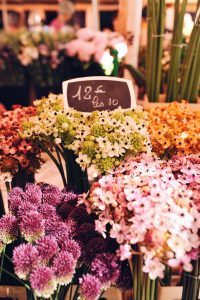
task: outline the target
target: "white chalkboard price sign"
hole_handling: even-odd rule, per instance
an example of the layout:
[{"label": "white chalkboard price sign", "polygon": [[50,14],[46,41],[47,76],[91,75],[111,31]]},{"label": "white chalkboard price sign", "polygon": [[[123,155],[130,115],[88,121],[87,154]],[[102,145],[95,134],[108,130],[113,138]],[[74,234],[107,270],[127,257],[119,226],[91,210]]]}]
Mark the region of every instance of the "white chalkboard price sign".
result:
[{"label": "white chalkboard price sign", "polygon": [[96,110],[100,111],[107,110],[114,110],[120,107],[123,109],[133,109],[136,105],[136,101],[132,83],[130,80],[112,77],[106,77],[98,76],[96,77],[87,77],[74,79],[63,82],[63,86],[64,104],[65,108],[71,107],[81,112],[89,113]]}]

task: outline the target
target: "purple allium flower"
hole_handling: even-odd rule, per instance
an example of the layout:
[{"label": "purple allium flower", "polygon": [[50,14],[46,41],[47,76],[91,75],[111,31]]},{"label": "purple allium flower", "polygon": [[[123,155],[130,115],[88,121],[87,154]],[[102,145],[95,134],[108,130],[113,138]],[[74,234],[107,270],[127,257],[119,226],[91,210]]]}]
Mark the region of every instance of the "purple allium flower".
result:
[{"label": "purple allium flower", "polygon": [[18,187],[13,188],[9,193],[8,196],[8,205],[10,212],[16,215],[19,207],[21,204],[23,200],[22,201],[22,197],[24,193],[22,189]]},{"label": "purple allium flower", "polygon": [[27,203],[27,201],[32,203],[37,206],[41,204],[42,194],[40,186],[32,183],[27,183],[25,187],[25,189],[23,197],[24,201],[26,201]]},{"label": "purple allium flower", "polygon": [[36,247],[30,244],[22,244],[14,248],[13,255],[13,260],[15,272],[19,277],[20,278],[25,280],[33,268],[37,267],[37,266],[39,262],[39,255],[38,251]]},{"label": "purple allium flower", "polygon": [[64,219],[66,219],[68,216],[74,209],[71,205],[66,202],[62,202],[62,203],[58,210],[58,214]]},{"label": "purple allium flower", "polygon": [[103,238],[98,237],[90,240],[82,249],[83,252],[81,260],[85,261],[86,263],[91,261],[96,255],[97,254],[104,252],[106,252],[107,248],[107,241]]},{"label": "purple allium flower", "polygon": [[70,252],[73,256],[73,257],[76,261],[80,257],[81,253],[80,247],[76,241],[70,239],[68,240],[63,241],[61,248],[64,251]]},{"label": "purple allium flower", "polygon": [[91,223],[91,217],[87,212],[86,207],[84,205],[80,205],[80,206],[74,208],[74,210],[70,213],[68,217],[71,218],[72,218],[79,224],[87,223]]},{"label": "purple allium flower", "polygon": [[28,241],[31,242],[36,240],[44,236],[45,231],[44,228],[44,220],[41,214],[35,211],[30,211],[21,217],[20,223],[19,225],[22,236]]},{"label": "purple allium flower", "polygon": [[101,290],[101,283],[99,280],[99,279],[92,275],[88,274],[85,274],[80,280],[80,287],[81,295],[85,298],[83,299],[92,300],[96,300],[100,296]]},{"label": "purple allium flower", "polygon": [[37,206],[34,205],[34,204],[27,201],[26,202],[22,202],[18,209],[17,216],[18,220],[20,220],[27,212],[36,211],[37,211]]},{"label": "purple allium flower", "polygon": [[76,200],[77,202],[78,198],[78,195],[72,192],[73,191],[69,191],[64,193],[64,197],[63,202],[67,202]]},{"label": "purple allium flower", "polygon": [[92,274],[98,277],[102,284],[104,284],[107,286],[109,286],[115,282],[119,276],[120,270],[120,269],[117,256],[113,254],[109,253],[101,253],[96,256],[91,265],[91,270]]},{"label": "purple allium flower", "polygon": [[95,224],[85,223],[83,223],[78,229],[75,234],[75,236],[76,240],[80,241],[84,243],[85,243],[89,242],[92,238],[100,236],[99,235],[95,229]]},{"label": "purple allium flower", "polygon": [[131,290],[133,286],[133,281],[131,271],[129,265],[127,261],[123,261],[122,263],[121,261],[121,268],[119,276],[116,282],[116,284],[119,289],[126,290]]},{"label": "purple allium flower", "polygon": [[36,246],[42,261],[47,262],[52,259],[55,255],[55,254],[59,252],[59,248],[57,243],[55,239],[55,238],[47,236],[44,237],[36,242]]},{"label": "purple allium flower", "polygon": [[38,210],[42,215],[45,219],[49,218],[53,218],[51,217],[56,216],[56,208],[54,206],[47,204],[42,204],[38,209]]},{"label": "purple allium flower", "polygon": [[71,253],[66,251],[62,251],[54,258],[53,263],[53,268],[57,283],[63,285],[65,285],[71,282],[75,271],[76,263],[78,261],[76,261]]},{"label": "purple allium flower", "polygon": [[47,184],[43,184],[42,187],[42,200],[43,204],[49,204],[55,206],[61,203],[63,197],[63,193],[56,187],[52,185]]},{"label": "purple allium flower", "polygon": [[63,241],[69,239],[70,233],[70,229],[66,224],[62,222],[59,222],[55,225],[58,225],[51,231],[50,235],[55,237],[57,242],[58,242],[59,247],[63,242]]},{"label": "purple allium flower", "polygon": [[15,216],[9,215],[4,215],[0,220],[0,240],[4,245],[9,244],[16,239],[17,235],[18,235],[18,231],[17,220]]},{"label": "purple allium flower", "polygon": [[57,285],[54,279],[54,276],[53,271],[51,268],[44,266],[36,268],[31,274],[30,277],[31,288],[35,291],[36,296],[41,297],[48,299],[49,299],[54,292],[56,288]]}]

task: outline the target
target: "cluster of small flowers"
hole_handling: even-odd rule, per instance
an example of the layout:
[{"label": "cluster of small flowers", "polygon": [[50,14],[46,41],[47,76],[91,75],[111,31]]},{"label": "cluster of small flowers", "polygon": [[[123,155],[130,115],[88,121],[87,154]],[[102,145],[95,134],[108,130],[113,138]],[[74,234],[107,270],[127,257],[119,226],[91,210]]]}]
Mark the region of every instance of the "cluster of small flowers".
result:
[{"label": "cluster of small flowers", "polygon": [[200,183],[200,166],[199,159],[194,157],[190,158],[176,158],[168,163],[144,154],[138,157],[129,159],[118,168],[106,176],[104,176],[96,183],[92,186],[90,194],[83,199],[87,206],[89,211],[93,211],[100,216],[96,222],[96,229],[104,235],[106,235],[107,224],[110,224],[109,236],[117,241],[120,246],[118,253],[122,260],[130,258],[133,253],[132,246],[138,244],[144,259],[143,271],[149,274],[151,279],[158,277],[163,278],[164,274],[165,264],[182,268],[187,271],[192,271],[191,259],[197,259],[200,242],[198,233],[200,228],[200,222],[199,203],[199,192],[198,188],[195,195],[194,189],[198,187],[195,184]]},{"label": "cluster of small flowers", "polygon": [[0,130],[0,173],[10,173],[13,175],[17,173],[19,168],[25,169],[30,173],[34,173],[36,169],[40,167],[41,162],[40,155],[40,151],[36,143],[31,142],[24,138],[20,137],[18,131],[21,130],[22,122],[28,117],[35,115],[36,111],[35,107],[19,107],[15,106],[13,110],[4,112],[1,117]]},{"label": "cluster of small flowers", "polygon": [[[119,50],[118,47],[119,45],[123,45],[124,50],[127,47],[126,42],[123,36],[116,32],[106,32],[94,31],[87,28],[82,28],[77,31],[76,36],[77,38],[72,40],[66,44],[66,50],[67,54],[71,57],[77,56],[81,60],[79,61],[88,62],[93,59],[100,64],[104,54],[108,51],[108,54],[110,48]],[[121,56],[119,52],[118,55],[121,60],[126,53],[126,49],[125,51]]]},{"label": "cluster of small flowers", "polygon": [[198,154],[200,151],[200,134],[199,136],[200,128],[200,111],[194,111],[188,106],[184,103],[178,103],[174,102],[169,105],[153,108],[149,111],[149,130],[152,142],[152,145],[154,152],[160,156],[166,157],[170,157],[175,154],[179,155]]},{"label": "cluster of small flowers", "polygon": [[[119,276],[124,283],[123,278],[129,278],[130,283],[130,274],[122,272],[121,264],[116,255],[111,252],[115,253],[118,244],[112,244],[112,248],[109,243],[109,239],[105,239],[95,230],[94,215],[88,215],[85,205],[78,205],[78,196],[70,191],[65,190],[61,191],[56,187],[48,184],[37,185],[28,183],[25,187],[24,190],[18,187],[14,188],[9,194],[9,208],[11,215],[3,216],[0,220],[0,234],[1,250],[8,244],[17,238],[18,234],[26,241],[14,248],[13,255],[14,270],[18,277],[29,282],[31,287],[38,297],[49,298],[59,286],[70,284],[73,278],[80,279],[81,292],[84,298],[88,300],[96,300],[100,294],[112,284],[116,283]],[[85,269],[87,265],[88,274],[85,274]],[[76,274],[77,266],[80,271]]]},{"label": "cluster of small flowers", "polygon": [[110,169],[114,166],[118,166],[127,154],[137,155],[143,152],[151,153],[151,145],[148,132],[145,125],[147,121],[147,115],[141,107],[137,107],[132,111],[124,111],[119,108],[113,111],[92,112],[89,116],[72,109],[65,111],[61,109],[63,101],[62,96],[50,94],[49,97],[35,102],[38,108],[38,112],[37,116],[30,118],[24,125],[24,129],[23,136],[35,139],[39,139],[59,145],[60,143],[65,148],[73,151],[78,156],[77,161],[83,170],[92,165],[103,173]]}]

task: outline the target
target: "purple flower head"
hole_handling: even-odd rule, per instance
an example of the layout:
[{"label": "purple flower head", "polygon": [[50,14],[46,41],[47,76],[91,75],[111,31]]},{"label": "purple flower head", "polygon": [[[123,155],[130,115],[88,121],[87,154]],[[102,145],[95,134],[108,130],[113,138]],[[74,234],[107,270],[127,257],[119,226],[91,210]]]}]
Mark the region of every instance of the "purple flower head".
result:
[{"label": "purple flower head", "polygon": [[41,204],[42,194],[41,189],[39,185],[36,185],[32,183],[27,183],[25,187],[25,189],[24,193],[23,198],[25,202],[30,202],[37,206]]},{"label": "purple flower head", "polygon": [[78,195],[74,193],[71,191],[66,192],[65,190],[64,195],[63,203],[64,202],[77,201],[78,199]]},{"label": "purple flower head", "polygon": [[76,261],[80,257],[81,253],[80,247],[76,241],[70,239],[68,240],[63,241],[61,248],[64,251],[70,252],[73,256],[73,257]]},{"label": "purple flower head", "polygon": [[42,204],[38,209],[38,210],[42,215],[45,218],[43,219],[53,218],[53,216],[57,216],[56,212],[56,208],[54,206],[47,204]]},{"label": "purple flower head", "polygon": [[64,219],[68,218],[69,215],[74,209],[70,204],[66,202],[62,202],[62,203],[58,210],[58,214]]},{"label": "purple flower head", "polygon": [[30,244],[22,244],[19,246],[15,247],[14,251],[13,252],[13,260],[15,272],[19,277],[20,278],[25,280],[33,268],[37,267],[37,266],[39,262],[39,254],[36,247]]},{"label": "purple flower head", "polygon": [[44,237],[36,242],[36,246],[39,254],[42,261],[47,262],[53,258],[59,250],[58,245],[55,239],[55,238],[47,236]]},{"label": "purple flower head", "polygon": [[85,223],[83,223],[78,229],[75,234],[75,237],[77,241],[80,241],[84,243],[88,243],[92,238],[100,236],[99,235],[95,230],[95,224]]},{"label": "purple flower head", "polygon": [[8,205],[9,209],[12,214],[16,215],[19,207],[21,204],[23,200],[22,201],[22,197],[24,193],[22,189],[18,187],[14,188],[9,192],[8,197]]},{"label": "purple flower head", "polygon": [[55,237],[56,241],[57,241],[59,246],[62,245],[63,241],[69,239],[70,233],[70,228],[64,223],[60,221],[60,222],[55,223],[56,226],[51,230],[50,235]]},{"label": "purple flower head", "polygon": [[23,216],[21,218],[20,223],[19,225],[22,236],[28,241],[31,242],[36,240],[44,236],[45,230],[44,224],[44,220],[41,214],[35,211],[30,211],[32,212],[28,212]]},{"label": "purple flower head", "polygon": [[36,207],[33,203],[29,202],[25,201],[27,202],[22,202],[18,209],[17,216],[18,220],[22,220],[20,219],[27,213],[33,211],[37,211],[37,205]]},{"label": "purple flower head", "polygon": [[106,252],[107,248],[107,242],[104,238],[98,237],[91,239],[82,249],[82,255],[81,260],[82,260],[87,263],[90,263],[92,259],[94,259],[97,254],[104,252]]},{"label": "purple flower head", "polygon": [[119,276],[120,270],[119,263],[116,255],[109,253],[101,253],[96,256],[91,265],[91,270],[92,274],[99,278],[99,279],[103,285],[109,286],[115,282]]},{"label": "purple flower head", "polygon": [[133,281],[131,271],[129,265],[127,261],[123,261],[122,263],[121,261],[121,268],[119,276],[116,282],[116,284],[119,289],[126,290],[131,290],[133,285]]},{"label": "purple flower head", "polygon": [[9,215],[4,215],[0,220],[0,240],[4,245],[9,244],[17,238],[18,232],[17,220],[15,216]]},{"label": "purple flower head", "polygon": [[54,235],[56,231],[56,229],[59,225],[61,222],[59,218],[59,217],[53,215],[52,218],[50,215],[48,219],[47,217],[45,220],[45,234],[48,235]]},{"label": "purple flower head", "polygon": [[53,268],[57,283],[63,285],[69,284],[72,280],[74,274],[77,261],[76,261],[71,253],[66,251],[62,251],[54,258],[53,263]]},{"label": "purple flower head", "polygon": [[74,210],[70,213],[68,217],[73,219],[79,224],[87,223],[91,223],[91,217],[87,212],[86,207],[84,205],[80,205],[80,206],[74,208]]},{"label": "purple flower head", "polygon": [[96,300],[99,298],[101,291],[101,283],[99,280],[99,279],[92,275],[88,274],[85,274],[80,280],[80,287],[81,295],[82,295],[84,299],[91,300]]},{"label": "purple flower head", "polygon": [[55,206],[61,203],[63,197],[63,193],[56,187],[52,185],[47,184],[43,184],[45,185],[42,185],[42,200],[43,204],[49,204]]},{"label": "purple flower head", "polygon": [[49,299],[52,294],[53,294],[55,290],[57,285],[54,279],[54,276],[53,271],[51,268],[44,266],[36,268],[31,274],[30,277],[31,288],[35,291],[36,296],[44,298]]}]

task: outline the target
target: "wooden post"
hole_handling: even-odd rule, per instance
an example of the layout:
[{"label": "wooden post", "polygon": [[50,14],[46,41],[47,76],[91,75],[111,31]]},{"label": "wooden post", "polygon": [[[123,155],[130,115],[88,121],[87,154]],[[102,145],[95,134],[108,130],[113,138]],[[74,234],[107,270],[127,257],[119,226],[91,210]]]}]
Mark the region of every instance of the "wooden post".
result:
[{"label": "wooden post", "polygon": [[9,22],[8,15],[7,4],[6,0],[2,0],[2,17],[4,30],[7,31],[9,30]]},{"label": "wooden post", "polygon": [[97,31],[100,30],[100,22],[99,13],[98,4],[98,0],[92,0],[92,8],[93,24],[93,30]]},{"label": "wooden post", "polygon": [[127,58],[126,57],[126,62],[127,64],[131,64],[135,67],[139,66],[138,65],[138,59],[140,43],[141,24],[142,16],[142,5],[143,5],[141,0],[125,0],[128,2],[127,9],[127,17],[126,28],[127,34],[130,38],[133,37],[133,41],[129,44]]}]

